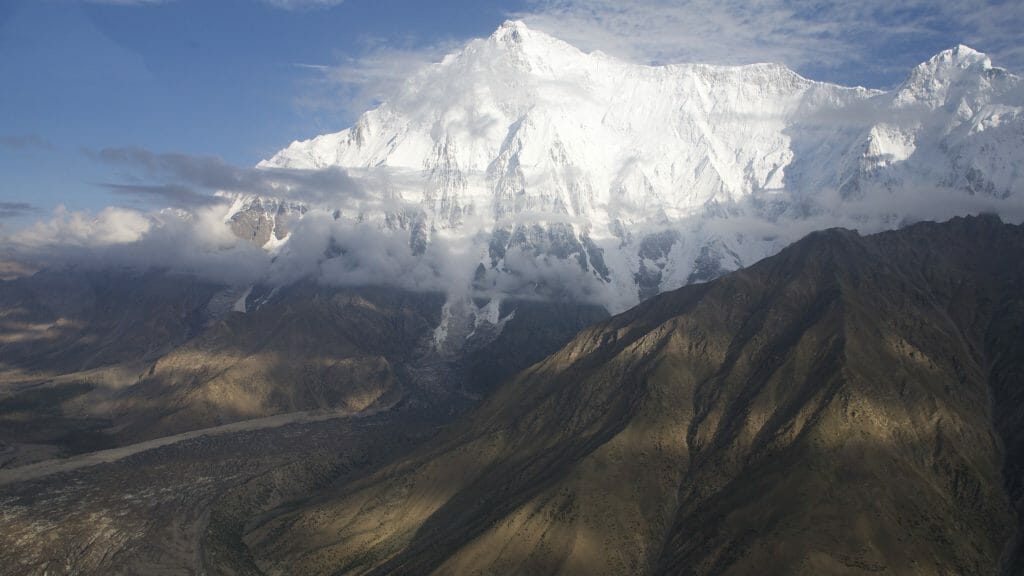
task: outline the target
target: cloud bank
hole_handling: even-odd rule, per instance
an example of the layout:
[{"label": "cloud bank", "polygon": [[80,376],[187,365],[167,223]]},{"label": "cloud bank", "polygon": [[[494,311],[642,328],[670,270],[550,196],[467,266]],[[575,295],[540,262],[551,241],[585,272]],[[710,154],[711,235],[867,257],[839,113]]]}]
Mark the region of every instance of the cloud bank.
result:
[{"label": "cloud bank", "polygon": [[[416,249],[411,241],[421,209],[387,193],[386,189],[422,186],[421,174],[386,168],[365,170],[354,176],[340,169],[303,170],[236,167],[216,158],[173,153],[161,154],[139,148],[120,148],[88,153],[95,160],[124,168],[127,182],[102,185],[135,201],[133,206],[111,206],[95,212],[73,211],[60,205],[49,217],[0,240],[0,260],[12,260],[38,268],[130,269],[137,270],[158,269],[193,275],[219,283],[242,286],[255,283],[283,285],[308,278],[336,286],[389,285],[415,291],[443,292],[457,297],[512,295],[525,299],[557,297],[604,304],[607,289],[576,261],[517,246],[505,253],[502,272],[473,287],[476,264],[486,257],[491,232],[434,234],[429,243]],[[267,248],[242,238],[231,229],[230,206],[254,198],[288,199],[305,207],[302,216],[289,221],[287,242]],[[36,210],[30,204],[0,204],[0,212]]]},{"label": "cloud bank", "polygon": [[[471,230],[429,233],[431,241],[418,249],[411,240],[415,235],[418,208],[400,201],[367,203],[365,198],[380,197],[380,183],[391,176],[373,170],[355,177],[337,170],[274,170],[239,168],[215,159],[177,154],[156,154],[142,149],[111,149],[94,154],[99,159],[124,165],[145,182],[124,186],[124,194],[159,200],[176,208],[108,207],[94,213],[71,211],[60,206],[51,216],[0,241],[0,260],[15,260],[33,268],[162,269],[236,286],[258,283],[282,285],[305,279],[338,286],[388,285],[415,291],[443,292],[455,297],[513,295],[518,298],[563,298],[599,304],[617,312],[635,303],[635,297],[624,298],[614,285],[600,279],[593,266],[582,266],[577,254],[560,254],[557,246],[512,243],[501,255],[501,270],[477,264],[492,262],[491,243],[497,223]],[[865,234],[896,228],[921,220],[944,220],[963,214],[998,213],[1006,222],[1024,222],[1024,202],[1017,197],[973,196],[951,189],[915,189],[907,187],[892,191],[872,187],[855,199],[826,194],[812,199],[814,205],[798,210],[778,210],[752,197],[733,203],[720,203],[701,214],[670,222],[652,223],[631,229],[634,242],[669,229],[678,240],[671,250],[691,250],[690,263],[703,246],[727,247],[749,264],[774,253],[812,231],[833,227],[853,228]],[[228,207],[238,198],[213,187],[229,183],[233,190],[281,191],[285,181],[309,209],[288,223],[288,239],[263,248],[235,234]],[[594,238],[605,249],[605,257],[613,257],[619,238]],[[0,211],[32,211],[35,207],[20,203],[0,203]],[[686,283],[689,270],[667,280],[666,289]],[[167,180],[185,182],[195,187],[183,192]],[[529,228],[539,216],[534,215],[522,222]]]}]

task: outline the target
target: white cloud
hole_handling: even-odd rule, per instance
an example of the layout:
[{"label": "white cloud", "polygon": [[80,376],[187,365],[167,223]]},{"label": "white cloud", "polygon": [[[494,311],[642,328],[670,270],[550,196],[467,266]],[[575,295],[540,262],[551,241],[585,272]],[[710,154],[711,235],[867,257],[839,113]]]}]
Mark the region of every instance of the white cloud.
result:
[{"label": "white cloud", "polygon": [[69,211],[64,206],[58,206],[50,220],[38,222],[20,233],[16,239],[21,243],[34,246],[49,245],[57,245],[90,248],[137,242],[151,229],[152,221],[139,211],[109,206],[93,216],[85,213]]},{"label": "white cloud", "polygon": [[15,233],[0,243],[0,250],[7,258],[32,263],[38,267],[57,267],[72,266],[96,269],[129,267],[140,269],[163,268],[182,273],[192,273],[214,281],[241,284],[254,281],[265,276],[270,260],[269,255],[259,248],[234,236],[223,221],[223,208],[202,208],[193,212],[177,211],[145,212],[128,208],[108,207],[96,213],[69,210],[61,206],[56,209],[51,218]]}]

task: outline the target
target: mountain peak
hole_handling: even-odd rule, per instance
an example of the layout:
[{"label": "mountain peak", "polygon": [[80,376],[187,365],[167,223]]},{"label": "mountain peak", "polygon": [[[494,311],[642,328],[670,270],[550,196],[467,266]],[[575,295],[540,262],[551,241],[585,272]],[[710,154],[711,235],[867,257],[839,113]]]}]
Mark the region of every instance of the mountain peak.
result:
[{"label": "mountain peak", "polygon": [[495,33],[495,34],[499,33],[503,31],[516,30],[529,30],[528,26],[521,20],[505,20],[498,28]]},{"label": "mountain peak", "polygon": [[935,77],[950,79],[969,69],[979,67],[983,70],[993,67],[987,55],[963,44],[959,45],[942,51],[915,67],[911,72],[909,80],[921,77]]},{"label": "mountain peak", "polygon": [[979,67],[984,70],[992,67],[991,61],[987,55],[963,44],[941,51],[912,70],[910,77],[921,76],[931,76],[950,77],[968,69]]},{"label": "mountain peak", "polygon": [[954,66],[958,68],[965,69],[977,64],[981,64],[983,68],[991,68],[991,63],[989,57],[985,54],[970,47],[959,43],[957,46],[941,51],[924,64],[931,64],[934,66]]},{"label": "mountain peak", "polygon": [[523,21],[517,20],[505,20],[495,31],[490,37],[492,41],[510,46],[519,46],[531,40],[535,40],[539,36],[548,36],[529,28]]},{"label": "mountain peak", "polygon": [[949,96],[951,87],[960,83],[970,76],[982,74],[993,68],[988,55],[961,44],[942,51],[914,68],[897,92],[898,101],[902,103],[925,103],[933,106],[943,104]]},{"label": "mountain peak", "polygon": [[574,58],[583,55],[577,48],[544,32],[529,27],[521,20],[507,20],[499,26],[487,41],[490,45],[497,48],[500,52],[516,54],[525,58],[530,61],[547,61],[553,58],[565,57]]}]

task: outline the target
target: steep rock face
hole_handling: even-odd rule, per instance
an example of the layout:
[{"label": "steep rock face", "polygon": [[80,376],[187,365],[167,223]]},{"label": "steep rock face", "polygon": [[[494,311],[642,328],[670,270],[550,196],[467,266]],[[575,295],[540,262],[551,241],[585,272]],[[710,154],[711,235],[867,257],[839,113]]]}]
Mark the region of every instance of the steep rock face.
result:
[{"label": "steep rock face", "polygon": [[263,571],[345,574],[425,573],[792,574],[993,574],[1005,553],[1007,574],[1021,570],[1019,552],[1014,557],[1015,502],[1020,503],[1021,327],[1024,229],[984,217],[921,225],[864,238],[843,229],[815,233],[772,258],[718,280],[665,294],[583,332],[563,349],[499,388],[477,411],[413,455],[296,510],[286,509],[253,529],[246,540]]},{"label": "steep rock face", "polygon": [[287,202],[255,196],[242,196],[235,198],[228,210],[228,215],[224,218],[231,230],[238,237],[262,247],[268,247],[287,239],[292,223],[300,218],[307,210],[306,205],[296,202]]},{"label": "steep rock face", "polygon": [[[489,284],[473,283],[473,291],[502,292],[505,277],[523,276],[524,260],[543,259],[585,272],[592,300],[618,311],[656,293],[750,264],[796,239],[770,225],[783,221],[855,221],[866,229],[883,229],[928,216],[951,202],[977,210],[998,201],[1019,199],[1024,180],[1017,166],[1024,150],[1024,87],[1018,77],[993,67],[987,57],[964,46],[942,52],[913,70],[905,82],[889,93],[810,81],[781,66],[769,64],[729,67],[689,64],[654,67],[629,64],[598,53],[589,54],[517,22],[507,22],[489,38],[477,40],[409,79],[398,93],[345,130],[293,144],[259,165],[269,169],[343,168],[366,187],[363,199],[340,199],[328,209],[337,217],[373,223],[406,236],[412,253],[423,254],[434,241],[466,245],[457,264],[469,272],[482,265]],[[452,280],[451,291],[466,291],[459,278]]]}]

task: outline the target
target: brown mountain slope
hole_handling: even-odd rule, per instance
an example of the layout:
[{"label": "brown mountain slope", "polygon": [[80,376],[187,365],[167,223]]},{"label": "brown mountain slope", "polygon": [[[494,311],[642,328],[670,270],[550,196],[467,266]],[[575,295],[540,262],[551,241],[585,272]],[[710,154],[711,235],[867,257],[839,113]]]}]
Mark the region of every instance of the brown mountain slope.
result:
[{"label": "brown mountain slope", "polygon": [[0,281],[0,383],[57,376],[69,373],[87,371],[120,363],[151,360],[187,340],[203,324],[207,304],[221,287],[184,276],[157,273],[101,272],[63,272],[45,270],[33,275]]},{"label": "brown mountain slope", "polygon": [[442,358],[431,347],[433,331],[440,320],[444,296],[381,288],[338,288],[303,282],[284,287],[229,288],[157,271],[142,273],[126,271],[91,272],[51,271],[0,282],[0,467],[15,466],[50,457],[95,450],[228,423],[294,411],[340,409],[355,413],[397,404],[453,412],[470,404],[483,383],[508,376],[558,349],[582,327],[608,317],[605,311],[593,305],[515,301],[505,303],[509,317],[500,333],[478,341],[464,358]]},{"label": "brown mountain slope", "polygon": [[342,408],[355,413],[374,407],[387,407],[402,398],[412,385],[402,367],[411,361],[415,347],[436,325],[443,300],[438,296],[383,290],[338,290],[298,284],[273,300],[244,314],[233,313],[206,327],[195,337],[156,360],[136,384],[117,397],[119,435],[134,439],[152,438],[236,421],[293,411]]},{"label": "brown mountain slope", "polygon": [[104,431],[112,424],[111,401],[121,390],[135,382],[150,363],[192,338],[208,318],[207,304],[222,288],[192,278],[154,273],[44,272],[0,281],[0,467],[14,466],[56,456],[110,447],[117,441]]},{"label": "brown mountain slope", "polygon": [[[139,440],[285,412],[322,409],[344,409],[353,413],[392,407],[399,403],[419,409],[456,412],[477,401],[472,392],[491,374],[502,376],[501,369],[515,372],[559,348],[584,326],[608,317],[605,311],[592,305],[550,304],[521,301],[508,304],[517,312],[494,341],[481,342],[472,358],[443,359],[431,346],[444,301],[443,296],[382,288],[341,289],[301,284],[281,289],[276,297],[245,314],[233,313],[205,327],[196,336],[156,360],[138,382],[117,397],[115,428],[122,439]],[[460,365],[482,355],[498,364]],[[539,316],[551,324],[541,333],[535,330]]]},{"label": "brown mountain slope", "polygon": [[1005,552],[1009,574],[1022,567],[1011,558],[1022,488],[1022,358],[1024,229],[987,217],[962,219],[863,238],[841,229],[813,234],[777,256],[714,282],[662,295],[581,334],[566,347],[497,389],[481,407],[411,456],[300,506],[284,509],[252,527],[245,540],[258,565],[268,574],[994,574]]}]

